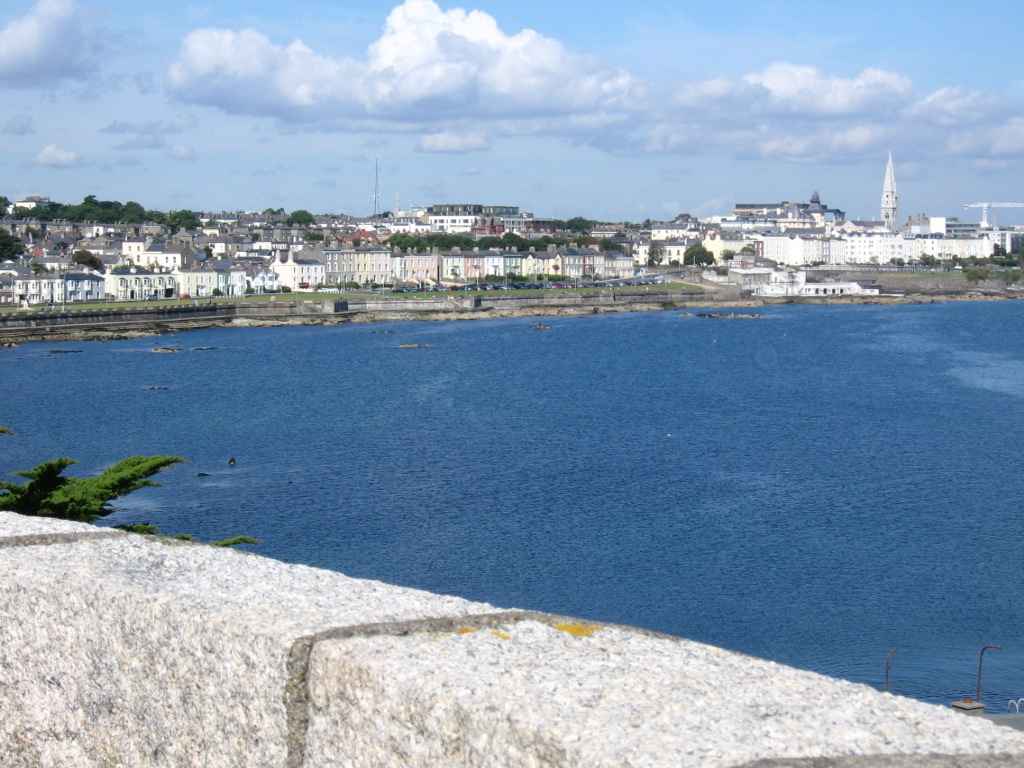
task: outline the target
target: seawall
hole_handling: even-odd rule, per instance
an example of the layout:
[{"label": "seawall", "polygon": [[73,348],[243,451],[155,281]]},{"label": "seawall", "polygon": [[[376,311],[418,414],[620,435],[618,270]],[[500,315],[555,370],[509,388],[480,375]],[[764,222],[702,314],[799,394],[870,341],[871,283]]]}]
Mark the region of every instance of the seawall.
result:
[{"label": "seawall", "polygon": [[634,629],[493,606],[278,562],[251,554],[0,512],[0,763],[6,768],[175,766],[299,768],[385,766],[642,766],[684,768],[731,766],[1010,766],[1024,763],[1024,734],[977,718],[701,644]]},{"label": "seawall", "polygon": [[39,340],[99,340],[136,337],[210,327],[252,327],[286,325],[314,325],[419,320],[467,320],[492,318],[562,316],[717,307],[747,308],[791,304],[847,306],[938,303],[956,301],[1000,301],[1024,298],[1021,294],[977,291],[936,294],[787,298],[741,297],[738,292],[716,288],[714,293],[613,293],[592,296],[566,295],[551,297],[455,297],[401,300],[250,302],[138,309],[92,310],[85,308],[63,311],[0,314],[0,345]]}]

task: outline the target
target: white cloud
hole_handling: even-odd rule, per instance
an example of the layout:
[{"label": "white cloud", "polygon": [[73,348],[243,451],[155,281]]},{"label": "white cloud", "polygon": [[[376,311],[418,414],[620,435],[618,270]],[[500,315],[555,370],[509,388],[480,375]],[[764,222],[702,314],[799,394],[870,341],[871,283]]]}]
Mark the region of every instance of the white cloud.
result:
[{"label": "white cloud", "polygon": [[865,111],[907,98],[913,89],[909,79],[899,74],[876,68],[865,69],[852,79],[825,75],[816,68],[785,63],[774,63],[762,71],[746,75],[743,79],[745,83],[766,91],[772,104],[788,110],[810,114],[840,115]]},{"label": "white cloud", "polygon": [[966,90],[958,87],[945,87],[937,90],[913,104],[907,111],[908,117],[925,120],[941,126],[955,126],[978,123],[992,116],[997,107],[997,100],[990,95],[977,91]]},{"label": "white cloud", "polygon": [[716,78],[684,85],[675,98],[680,106],[724,110],[744,110],[749,114],[797,114],[809,117],[847,115],[871,111],[905,100],[912,92],[912,82],[900,74],[870,67],[851,78],[828,75],[813,67],[777,61],[760,71],[749,73],[738,79]]},{"label": "white cloud", "polygon": [[993,129],[992,133],[991,154],[998,156],[1015,156],[1024,155],[1024,117],[1015,117]]},{"label": "white cloud", "polygon": [[50,86],[62,80],[84,79],[96,69],[100,50],[100,39],[90,25],[89,21],[79,10],[74,0],[38,0],[33,8],[24,15],[10,20],[0,28],[0,83],[13,87],[30,88]]},{"label": "white cloud", "polygon": [[168,89],[177,100],[239,114],[276,118],[281,130],[357,132],[408,137],[423,152],[468,152],[488,149],[492,137],[550,137],[615,153],[693,154],[710,152],[796,161],[847,161],[891,149],[923,156],[951,153],[997,155],[1024,152],[1020,128],[1012,123],[994,127],[994,100],[984,94],[951,86],[921,95],[906,75],[875,66],[839,73],[781,60],[734,77],[719,76],[680,86],[667,98],[648,97],[651,89],[623,69],[567,49],[560,41],[531,30],[505,31],[490,14],[477,10],[443,9],[433,0],[405,0],[390,11],[380,35],[362,55],[340,55],[312,48],[300,40],[276,41],[253,29],[199,28],[186,35],[167,73]]},{"label": "white cloud", "polygon": [[946,143],[946,150],[954,154],[978,157],[1024,157],[1024,117],[1017,116],[1009,119],[993,127],[988,126],[959,132],[950,136]]},{"label": "white cloud", "polygon": [[37,165],[46,167],[57,168],[68,168],[79,164],[81,159],[79,155],[75,152],[64,149],[54,144],[48,144],[38,154],[35,161]]},{"label": "white cloud", "polygon": [[419,144],[420,151],[435,153],[464,153],[483,150],[489,148],[489,141],[485,133],[479,132],[469,132],[441,131],[423,136]]},{"label": "white cloud", "polygon": [[[583,115],[608,109],[629,109],[642,92],[640,84],[626,72],[567,50],[560,42],[527,28],[509,35],[490,14],[475,10],[443,10],[432,0],[406,0],[389,13],[383,32],[361,59],[318,53],[299,40],[280,45],[257,31],[204,28],[189,32],[167,74],[170,91],[181,101],[215,107],[230,113],[275,117],[283,121],[346,130],[414,130],[433,135],[452,131],[452,123],[468,119],[497,121]],[[424,136],[423,148],[444,144],[447,139]]]},{"label": "white cloud", "polygon": [[840,128],[831,128],[778,135],[770,135],[757,142],[757,152],[764,157],[792,160],[820,160],[844,158],[863,155],[869,152],[877,153],[882,149],[889,134],[883,127],[871,124],[861,124]]}]

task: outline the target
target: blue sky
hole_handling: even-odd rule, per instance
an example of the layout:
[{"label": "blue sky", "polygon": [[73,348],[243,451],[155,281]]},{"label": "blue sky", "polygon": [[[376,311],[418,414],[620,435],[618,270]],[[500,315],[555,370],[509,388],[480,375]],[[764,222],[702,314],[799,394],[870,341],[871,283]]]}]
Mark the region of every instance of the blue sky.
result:
[{"label": "blue sky", "polygon": [[542,215],[639,219],[725,212],[738,200],[805,199],[817,189],[825,202],[861,216],[876,216],[886,152],[895,152],[903,214],[959,215],[961,202],[1024,198],[1019,179],[1024,159],[1024,82],[1010,35],[1024,14],[1010,2],[990,2],[979,8],[932,3],[863,2],[844,7],[805,2],[662,3],[538,2],[437,3],[427,0],[384,3],[307,1],[162,4],[156,9],[124,0],[5,0],[0,11],[0,194],[135,199],[150,207],[252,209],[267,206],[361,213],[369,210],[374,158],[380,157],[384,206],[470,201],[519,204]]}]

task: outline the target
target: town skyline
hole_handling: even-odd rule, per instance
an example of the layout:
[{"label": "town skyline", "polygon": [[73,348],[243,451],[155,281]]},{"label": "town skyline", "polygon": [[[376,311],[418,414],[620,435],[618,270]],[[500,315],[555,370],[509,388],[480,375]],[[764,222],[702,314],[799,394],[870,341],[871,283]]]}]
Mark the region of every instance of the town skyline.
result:
[{"label": "town skyline", "polygon": [[[610,5],[549,7],[536,3],[487,3],[487,8],[414,0],[389,5],[306,3],[295,13],[263,3],[143,11],[120,0],[18,0],[0,15],[0,88],[7,108],[0,125],[5,151],[0,168],[9,197],[39,194],[73,202],[91,193],[105,199],[142,199],[157,209],[244,210],[278,207],[363,214],[371,210],[375,160],[380,159],[382,209],[470,200],[513,204],[551,216],[587,215],[609,221],[724,213],[739,200],[806,200],[814,190],[859,217],[876,216],[880,165],[892,150],[904,214],[957,215],[963,202],[1019,198],[1015,185],[1024,152],[1024,85],[996,63],[999,51],[935,53],[931,38],[971,24],[994,24],[1013,9],[1000,1],[979,9],[885,9],[889,25],[873,23],[882,5],[873,2],[833,31],[821,32],[797,3],[774,6],[755,16],[742,2],[726,20],[708,3],[692,3],[686,12],[641,3],[624,22]],[[911,21],[922,35],[897,34]],[[1016,224],[1022,219],[1007,211],[1001,220]]]}]

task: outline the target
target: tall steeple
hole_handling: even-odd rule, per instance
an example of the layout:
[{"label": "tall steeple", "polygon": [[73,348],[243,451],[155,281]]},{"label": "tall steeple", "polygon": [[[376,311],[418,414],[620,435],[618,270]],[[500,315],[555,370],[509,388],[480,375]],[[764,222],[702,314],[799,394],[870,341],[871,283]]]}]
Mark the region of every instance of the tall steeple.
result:
[{"label": "tall steeple", "polygon": [[898,227],[898,209],[899,197],[896,191],[895,173],[892,154],[890,151],[886,168],[881,201],[881,215],[887,229],[891,232],[896,232]]}]

